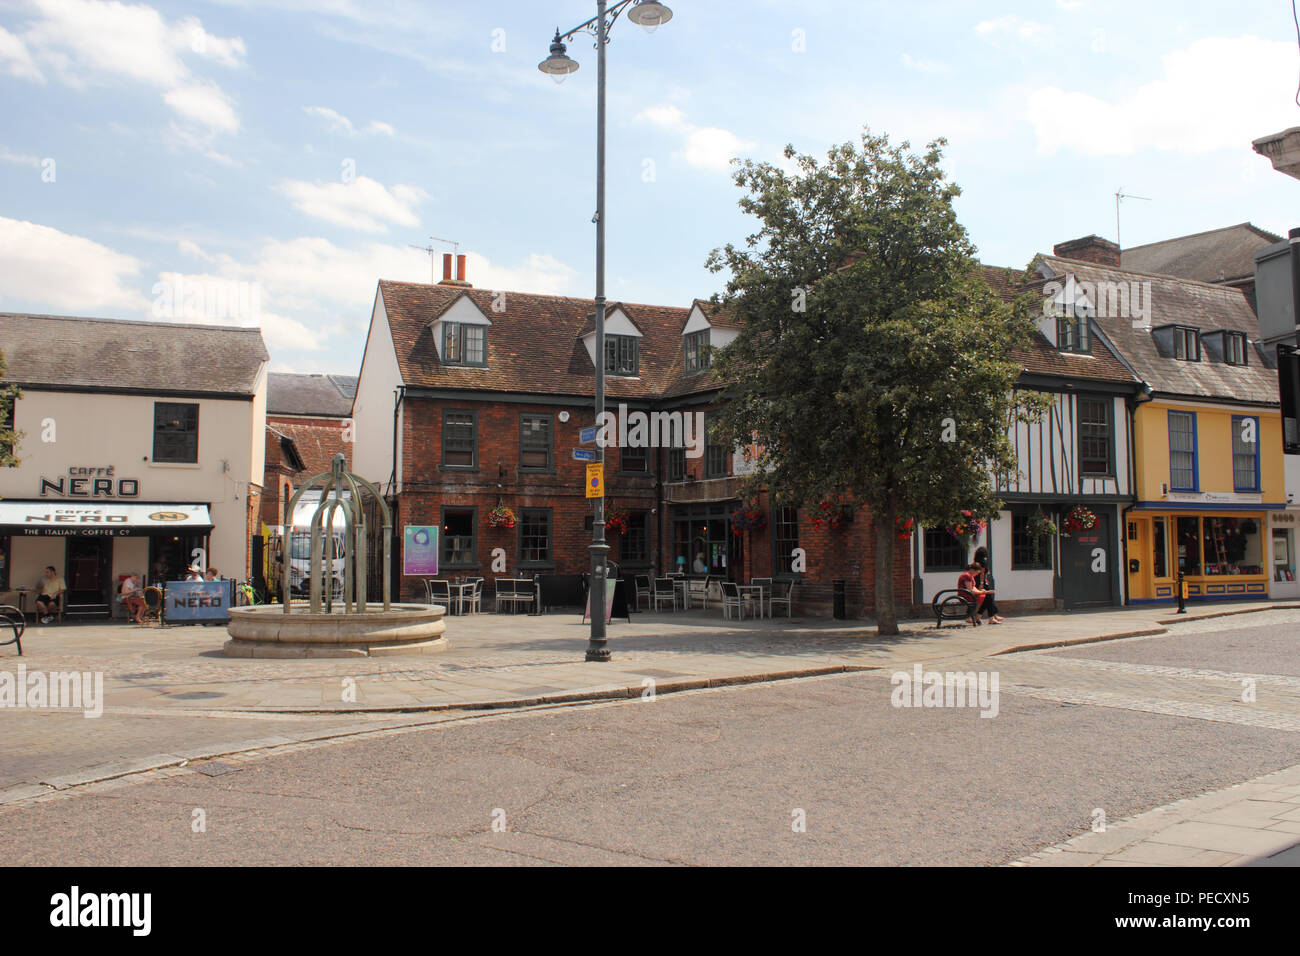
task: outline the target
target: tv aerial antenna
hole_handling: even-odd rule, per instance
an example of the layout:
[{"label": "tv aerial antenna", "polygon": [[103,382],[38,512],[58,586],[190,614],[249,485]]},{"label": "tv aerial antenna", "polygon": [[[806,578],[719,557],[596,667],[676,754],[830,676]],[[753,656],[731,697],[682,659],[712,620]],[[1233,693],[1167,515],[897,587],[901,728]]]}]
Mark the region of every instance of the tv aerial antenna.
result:
[{"label": "tv aerial antenna", "polygon": [[1123,248],[1121,239],[1120,224],[1120,206],[1122,200],[1135,199],[1145,201],[1154,201],[1147,197],[1143,197],[1124,193],[1122,186],[1115,192],[1116,210],[1116,244]]},{"label": "tv aerial antenna", "polygon": [[[437,284],[438,280],[436,262],[436,255],[439,250],[433,246],[420,246],[412,244],[407,244],[412,248],[418,249],[425,252],[430,255],[431,263],[431,280],[433,284]],[[453,255],[458,255],[459,251],[459,242],[429,236],[431,242],[441,243],[445,245],[451,245],[453,248]]]}]

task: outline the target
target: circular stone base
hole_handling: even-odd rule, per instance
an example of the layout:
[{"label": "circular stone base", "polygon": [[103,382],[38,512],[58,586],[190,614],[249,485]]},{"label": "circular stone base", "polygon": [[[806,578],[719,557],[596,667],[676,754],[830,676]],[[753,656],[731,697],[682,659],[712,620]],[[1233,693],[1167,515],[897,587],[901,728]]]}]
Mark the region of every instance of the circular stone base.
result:
[{"label": "circular stone base", "polygon": [[278,659],[333,658],[436,653],[447,648],[442,606],[394,604],[385,612],[380,604],[369,604],[365,613],[310,614],[306,605],[294,603],[291,614],[285,614],[282,605],[231,608],[228,629],[231,638],[223,647],[224,654],[233,657]]}]

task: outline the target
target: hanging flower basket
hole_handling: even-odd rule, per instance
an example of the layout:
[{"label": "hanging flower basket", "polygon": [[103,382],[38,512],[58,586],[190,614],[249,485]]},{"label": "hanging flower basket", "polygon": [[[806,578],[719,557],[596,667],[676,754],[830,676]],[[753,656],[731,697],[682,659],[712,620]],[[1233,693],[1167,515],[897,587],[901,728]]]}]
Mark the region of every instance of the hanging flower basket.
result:
[{"label": "hanging flower basket", "polygon": [[630,517],[627,511],[622,509],[612,509],[606,516],[605,527],[606,533],[616,533],[623,534],[627,532],[630,524]]},{"label": "hanging flower basket", "polygon": [[489,527],[511,529],[515,528],[518,520],[515,512],[506,505],[497,505],[488,512],[486,522]]},{"label": "hanging flower basket", "polygon": [[914,530],[914,519],[911,518],[904,520],[900,517],[896,519],[896,527],[897,537],[901,540],[907,540],[911,538]]},{"label": "hanging flower basket", "polygon": [[761,531],[767,527],[766,515],[756,506],[750,505],[744,505],[734,510],[730,518],[733,534],[740,535],[747,531]]},{"label": "hanging flower basket", "polygon": [[1069,536],[1079,531],[1091,530],[1096,526],[1097,520],[1095,514],[1085,507],[1080,505],[1075,507],[1068,512],[1064,521],[1063,535]]},{"label": "hanging flower basket", "polygon": [[1051,517],[1040,510],[1034,514],[1029,516],[1026,526],[1026,532],[1031,538],[1036,540],[1043,537],[1055,537],[1058,533],[1058,527]]},{"label": "hanging flower basket", "polygon": [[963,510],[959,521],[948,528],[951,534],[961,539],[966,540],[972,539],[986,528],[986,522],[976,518],[970,510]]},{"label": "hanging flower basket", "polygon": [[819,529],[823,527],[838,528],[853,521],[854,509],[850,503],[835,503],[828,501],[823,501],[813,513],[810,519],[812,526]]}]

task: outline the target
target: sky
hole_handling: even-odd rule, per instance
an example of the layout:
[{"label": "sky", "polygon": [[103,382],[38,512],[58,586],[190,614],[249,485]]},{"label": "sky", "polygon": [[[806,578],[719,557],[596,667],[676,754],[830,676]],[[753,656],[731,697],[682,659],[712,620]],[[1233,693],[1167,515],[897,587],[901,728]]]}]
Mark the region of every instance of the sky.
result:
[{"label": "sky", "polygon": [[[0,311],[261,326],[276,371],[358,373],[378,279],[430,281],[432,265],[457,242],[477,288],[590,297],[594,294],[596,54],[585,33],[568,47],[582,68],[559,85],[536,69],[557,27],[567,31],[596,13],[591,0],[499,0],[493,3],[392,0],[226,0],[204,3],[0,0]],[[957,210],[986,264],[1022,266],[1057,242],[1094,233],[1115,240],[1117,190],[1131,196],[1120,207],[1124,247],[1249,221],[1279,234],[1297,224],[1300,186],[1251,150],[1251,140],[1299,124],[1300,49],[1289,0],[1218,2],[1051,0],[1024,3],[839,0],[668,0],[675,17],[651,34],[621,17],[608,45],[608,295],[610,300],[684,306],[721,290],[724,280],[703,267],[709,251],[753,232],[728,169],[733,156],[778,163],[785,143],[815,156],[870,129],[916,146],[946,137],[945,169],[962,188]]]}]

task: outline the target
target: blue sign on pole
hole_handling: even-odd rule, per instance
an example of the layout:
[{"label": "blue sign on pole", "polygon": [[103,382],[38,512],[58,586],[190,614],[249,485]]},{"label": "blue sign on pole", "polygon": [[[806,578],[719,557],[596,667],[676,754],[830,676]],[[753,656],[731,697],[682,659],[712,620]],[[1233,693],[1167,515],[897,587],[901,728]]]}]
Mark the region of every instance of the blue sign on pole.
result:
[{"label": "blue sign on pole", "polygon": [[167,622],[224,623],[229,621],[229,610],[233,603],[234,593],[234,581],[224,579],[213,581],[168,581],[165,588],[164,617]]},{"label": "blue sign on pole", "polygon": [[599,461],[599,453],[597,450],[576,448],[572,450],[572,455],[575,460],[593,463]]},{"label": "blue sign on pole", "polygon": [[595,442],[598,429],[594,426],[581,429],[580,434],[580,441],[584,444],[590,444]]}]

